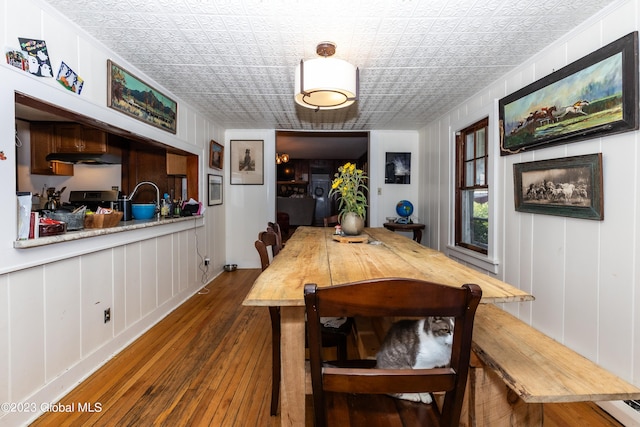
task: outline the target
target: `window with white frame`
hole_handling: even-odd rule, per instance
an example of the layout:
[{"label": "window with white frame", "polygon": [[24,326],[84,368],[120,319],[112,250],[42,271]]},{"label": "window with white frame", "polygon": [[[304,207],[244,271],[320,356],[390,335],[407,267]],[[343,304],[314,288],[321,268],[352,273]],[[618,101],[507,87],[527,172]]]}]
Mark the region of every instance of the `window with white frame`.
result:
[{"label": "window with white frame", "polygon": [[489,236],[489,201],[488,170],[488,117],[456,132],[456,200],[455,245],[484,254],[488,254]]}]

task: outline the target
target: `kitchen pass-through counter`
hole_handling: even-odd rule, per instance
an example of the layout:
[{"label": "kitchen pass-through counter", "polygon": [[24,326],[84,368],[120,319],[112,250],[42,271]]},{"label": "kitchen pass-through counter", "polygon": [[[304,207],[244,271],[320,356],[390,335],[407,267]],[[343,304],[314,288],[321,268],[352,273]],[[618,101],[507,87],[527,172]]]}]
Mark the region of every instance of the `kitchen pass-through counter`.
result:
[{"label": "kitchen pass-through counter", "polygon": [[18,240],[14,242],[14,248],[19,249],[24,249],[36,247],[82,239],[140,229],[187,221],[201,218],[201,215],[197,216],[190,216],[171,218],[166,218],[143,220],[122,221],[114,227],[85,229],[74,231],[68,231],[62,234],[26,240]]}]

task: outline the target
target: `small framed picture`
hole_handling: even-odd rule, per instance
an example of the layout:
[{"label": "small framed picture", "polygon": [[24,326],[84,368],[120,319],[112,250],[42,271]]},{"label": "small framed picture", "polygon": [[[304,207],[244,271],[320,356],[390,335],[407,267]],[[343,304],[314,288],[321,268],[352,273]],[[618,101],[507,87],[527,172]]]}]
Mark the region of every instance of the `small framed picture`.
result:
[{"label": "small framed picture", "polygon": [[411,152],[387,152],[385,162],[385,183],[390,184],[410,184],[411,172]]},{"label": "small framed picture", "polygon": [[263,140],[230,140],[230,147],[231,152],[230,163],[230,183],[233,185],[264,185],[264,163]]},{"label": "small framed picture", "polygon": [[209,167],[222,170],[223,168],[223,161],[224,147],[213,140],[210,140],[210,156]]},{"label": "small framed picture", "polygon": [[223,202],[223,176],[219,175],[208,174],[208,206],[221,205]]}]

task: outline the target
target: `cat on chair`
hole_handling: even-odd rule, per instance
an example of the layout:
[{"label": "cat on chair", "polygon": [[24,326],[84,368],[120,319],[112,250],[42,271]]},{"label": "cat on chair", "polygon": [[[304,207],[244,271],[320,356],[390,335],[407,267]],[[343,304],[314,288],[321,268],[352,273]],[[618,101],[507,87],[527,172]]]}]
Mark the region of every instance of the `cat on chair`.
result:
[{"label": "cat on chair", "polygon": [[[429,317],[425,319],[413,320],[402,320],[394,323],[388,332],[376,356],[376,367],[383,369],[428,369],[448,366],[451,359],[451,349],[453,338],[454,319],[450,317]],[[393,397],[406,400],[428,404],[432,403],[431,393],[424,393],[404,393],[394,394]]]}]

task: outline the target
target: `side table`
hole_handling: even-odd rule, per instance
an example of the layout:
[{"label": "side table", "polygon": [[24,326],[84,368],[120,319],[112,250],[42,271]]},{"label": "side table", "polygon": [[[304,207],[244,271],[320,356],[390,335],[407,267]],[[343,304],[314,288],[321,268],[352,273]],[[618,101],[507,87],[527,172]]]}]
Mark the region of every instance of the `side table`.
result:
[{"label": "side table", "polygon": [[413,240],[421,244],[422,236],[422,230],[425,229],[425,225],[418,223],[409,223],[407,224],[391,222],[387,222],[382,225],[386,228],[392,231],[413,231]]}]

